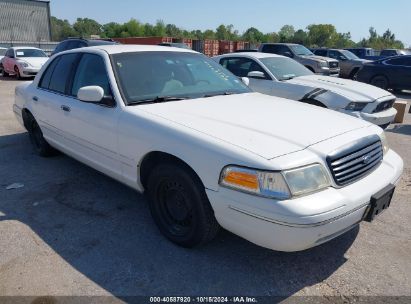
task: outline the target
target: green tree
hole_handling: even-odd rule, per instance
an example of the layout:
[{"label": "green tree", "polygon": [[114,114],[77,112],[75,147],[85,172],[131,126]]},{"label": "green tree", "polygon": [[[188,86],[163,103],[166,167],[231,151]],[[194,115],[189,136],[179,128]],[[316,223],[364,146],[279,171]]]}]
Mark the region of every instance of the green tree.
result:
[{"label": "green tree", "polygon": [[203,34],[203,39],[216,39],[216,33],[212,30],[205,30]]},{"label": "green tree", "polygon": [[124,33],[127,33],[127,37],[141,37],[145,35],[144,27],[140,22],[133,18],[132,18],[122,26],[123,33],[123,37],[125,35]]},{"label": "green tree", "polygon": [[308,35],[311,46],[318,47],[332,47],[333,41],[334,40],[337,33],[335,26],[334,26],[330,24],[312,24],[307,27],[308,31]]},{"label": "green tree", "polygon": [[82,37],[89,37],[92,35],[101,35],[103,31],[102,25],[101,25],[96,21],[92,19],[86,18],[78,18],[76,22],[74,23],[73,27],[76,32]]},{"label": "green tree", "polygon": [[62,20],[57,18],[53,16],[52,18],[51,16],[51,22],[52,40],[55,41],[60,41],[65,39],[69,37],[73,37],[78,35],[71,25],[68,20]]},{"label": "green tree", "polygon": [[307,47],[310,43],[309,38],[307,32],[301,29],[300,29],[296,31],[289,41],[293,43],[301,44],[303,45],[307,45]]},{"label": "green tree", "polygon": [[242,39],[246,41],[248,41],[253,44],[255,44],[263,41],[264,37],[264,34],[257,29],[253,27],[247,29],[243,35],[242,34]]},{"label": "green tree", "polygon": [[166,28],[166,36],[170,37],[183,38],[183,31],[175,25],[173,24],[167,24],[165,28]]},{"label": "green tree", "polygon": [[287,42],[291,40],[295,33],[295,30],[293,26],[291,25],[284,25],[280,30],[278,33],[280,37],[280,41],[283,42]]},{"label": "green tree", "polygon": [[166,28],[165,24],[162,20],[158,20],[154,26],[153,29],[153,36],[159,36],[161,37],[166,36]]},{"label": "green tree", "polygon": [[108,38],[121,37],[121,32],[122,34],[124,26],[114,22],[109,22],[111,23],[104,24],[102,28],[103,29],[103,33],[102,36]]}]

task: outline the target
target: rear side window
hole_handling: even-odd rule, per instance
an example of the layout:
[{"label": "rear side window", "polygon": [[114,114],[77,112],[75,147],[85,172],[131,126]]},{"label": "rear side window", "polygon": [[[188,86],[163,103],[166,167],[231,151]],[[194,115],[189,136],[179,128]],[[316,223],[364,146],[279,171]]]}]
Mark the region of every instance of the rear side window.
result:
[{"label": "rear side window", "polygon": [[50,84],[50,81],[51,79],[56,65],[60,59],[60,57],[58,57],[52,61],[49,65],[44,73],[40,82],[39,87],[46,89],[48,89]]},{"label": "rear side window", "polygon": [[391,59],[386,61],[386,63],[390,65],[403,66],[407,66],[407,61],[408,61],[407,59],[409,58],[403,58],[399,57],[401,58],[397,58]]},{"label": "rear side window", "polygon": [[103,58],[98,55],[90,54],[84,54],[81,59],[78,65],[78,68],[75,75],[71,92],[71,96],[76,96],[80,88],[86,86],[98,86],[102,87],[106,96],[112,96],[111,92],[110,85]]},{"label": "rear side window", "polygon": [[73,68],[77,61],[79,54],[73,54],[69,54],[61,56],[60,55],[60,59],[56,65],[52,74],[48,89],[57,92],[64,94],[66,92],[66,88],[68,84]]}]

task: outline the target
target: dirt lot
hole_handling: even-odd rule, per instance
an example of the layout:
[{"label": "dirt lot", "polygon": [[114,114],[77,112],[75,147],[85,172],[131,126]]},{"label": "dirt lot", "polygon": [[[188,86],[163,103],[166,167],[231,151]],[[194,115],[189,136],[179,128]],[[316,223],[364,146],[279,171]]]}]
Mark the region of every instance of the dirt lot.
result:
[{"label": "dirt lot", "polygon": [[[19,126],[12,113],[14,87],[20,82],[10,79],[0,79],[0,295],[53,296],[66,295],[113,295],[118,298],[134,295],[220,295],[279,296],[286,299],[293,295],[324,295],[349,296],[372,295],[411,296],[411,114],[407,114],[407,122],[402,125],[394,125],[387,131],[389,143],[404,159],[406,166],[405,173],[396,193],[392,207],[371,224],[363,222],[360,227],[322,246],[298,253],[282,253],[263,249],[227,232],[222,232],[214,242],[202,248],[187,250],[174,246],[162,237],[151,219],[145,198],[132,190],[64,155],[48,159],[38,157],[32,152],[27,133]],[[13,190],[6,190],[7,185],[21,182],[25,187]],[[411,93],[399,96],[411,102]]]}]

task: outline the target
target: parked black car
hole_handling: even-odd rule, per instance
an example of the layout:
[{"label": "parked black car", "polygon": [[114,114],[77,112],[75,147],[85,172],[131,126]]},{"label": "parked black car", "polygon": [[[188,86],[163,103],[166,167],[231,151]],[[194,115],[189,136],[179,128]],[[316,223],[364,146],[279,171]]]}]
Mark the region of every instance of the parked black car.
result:
[{"label": "parked black car", "polygon": [[411,89],[411,55],[404,55],[393,57],[385,58],[377,61],[364,64],[362,69],[357,73],[357,80],[363,82],[371,84],[384,89],[403,90],[407,90]]},{"label": "parked black car", "polygon": [[95,39],[73,38],[69,38],[59,43],[54,50],[51,55],[52,55],[65,51],[78,48],[94,46],[102,45],[119,44],[113,40],[109,39]]},{"label": "parked black car", "polygon": [[380,56],[383,57],[401,56],[404,55],[411,55],[411,51],[407,50],[393,49],[385,49],[381,51]]}]

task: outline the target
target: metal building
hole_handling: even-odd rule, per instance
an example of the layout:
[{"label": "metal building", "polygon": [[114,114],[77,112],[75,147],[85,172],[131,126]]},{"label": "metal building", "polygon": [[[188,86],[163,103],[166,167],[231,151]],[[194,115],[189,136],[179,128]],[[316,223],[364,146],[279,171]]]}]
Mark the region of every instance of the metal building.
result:
[{"label": "metal building", "polygon": [[16,42],[47,42],[51,40],[50,6],[49,0],[0,0],[0,42],[7,42],[11,43]]}]

